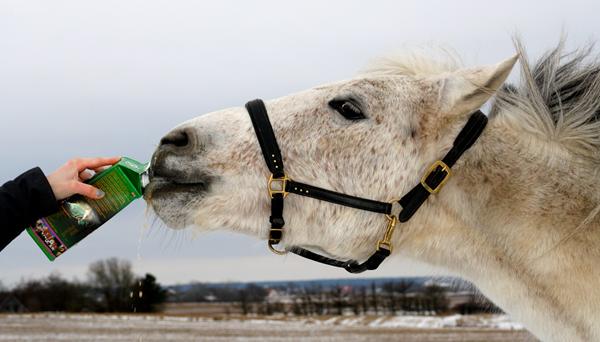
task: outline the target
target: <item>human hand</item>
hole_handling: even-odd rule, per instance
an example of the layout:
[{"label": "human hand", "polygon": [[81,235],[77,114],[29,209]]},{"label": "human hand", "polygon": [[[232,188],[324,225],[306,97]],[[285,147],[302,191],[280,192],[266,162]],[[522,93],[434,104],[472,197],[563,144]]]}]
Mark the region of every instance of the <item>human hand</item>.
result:
[{"label": "human hand", "polygon": [[122,158],[118,157],[110,158],[76,158],[68,161],[58,169],[47,177],[49,183],[57,200],[61,200],[69,197],[75,194],[80,194],[93,199],[101,199],[105,193],[101,190],[83,182],[93,177],[95,173],[118,162]]}]

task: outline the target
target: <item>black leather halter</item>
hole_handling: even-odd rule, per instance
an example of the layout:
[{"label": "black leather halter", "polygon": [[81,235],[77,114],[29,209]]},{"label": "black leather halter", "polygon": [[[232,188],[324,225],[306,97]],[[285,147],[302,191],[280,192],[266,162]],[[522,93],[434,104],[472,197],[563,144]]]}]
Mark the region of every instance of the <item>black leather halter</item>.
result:
[{"label": "black leather halter", "polygon": [[352,196],[294,181],[286,175],[280,150],[264,104],[262,100],[258,99],[246,103],[246,108],[251,118],[254,129],[268,168],[271,173],[268,182],[268,190],[271,202],[270,230],[268,244],[269,248],[277,254],[284,254],[288,252],[275,249],[273,245],[279,244],[283,236],[284,221],[283,216],[284,198],[290,193],[301,195],[337,204],[378,213],[385,214],[388,221],[387,228],[383,238],[377,243],[376,250],[365,262],[359,264],[356,260],[341,261],[329,258],[299,247],[291,247],[288,251],[298,255],[318,262],[345,269],[351,273],[359,273],[369,270],[374,270],[391,254],[392,248],[391,238],[395,228],[397,221],[404,222],[408,221],[431,194],[436,194],[443,186],[451,175],[451,168],[465,151],[471,147],[483,131],[487,123],[487,117],[479,110],[473,113],[455,140],[453,145],[444,158],[433,163],[423,176],[420,182],[397,202],[402,208],[397,216],[392,214],[392,208],[396,201],[390,202],[383,202]]}]

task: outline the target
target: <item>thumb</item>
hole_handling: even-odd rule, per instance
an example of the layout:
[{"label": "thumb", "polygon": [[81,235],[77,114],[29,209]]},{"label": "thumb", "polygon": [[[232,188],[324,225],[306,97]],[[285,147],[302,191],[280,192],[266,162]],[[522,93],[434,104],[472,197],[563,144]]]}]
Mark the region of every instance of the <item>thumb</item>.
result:
[{"label": "thumb", "polygon": [[80,194],[93,199],[99,199],[103,197],[104,197],[105,193],[101,190],[91,185],[80,182],[76,182],[74,186],[74,192],[78,194]]}]

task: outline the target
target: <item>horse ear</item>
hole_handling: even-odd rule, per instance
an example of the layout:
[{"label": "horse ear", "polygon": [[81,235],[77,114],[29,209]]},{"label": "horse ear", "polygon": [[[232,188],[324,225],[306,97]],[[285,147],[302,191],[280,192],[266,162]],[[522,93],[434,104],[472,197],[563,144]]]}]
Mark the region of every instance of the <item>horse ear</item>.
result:
[{"label": "horse ear", "polygon": [[518,54],[497,64],[479,67],[464,69],[460,69],[454,72],[440,76],[437,81],[439,85],[439,98],[440,110],[442,114],[451,115],[459,115],[470,114],[482,106],[495,92],[504,82],[518,59]]}]

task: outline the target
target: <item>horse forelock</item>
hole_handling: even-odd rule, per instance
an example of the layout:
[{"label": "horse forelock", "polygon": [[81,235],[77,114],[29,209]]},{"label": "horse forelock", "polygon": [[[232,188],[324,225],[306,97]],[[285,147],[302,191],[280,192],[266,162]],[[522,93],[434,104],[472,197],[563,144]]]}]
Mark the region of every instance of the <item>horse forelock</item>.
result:
[{"label": "horse forelock", "polygon": [[411,49],[375,59],[360,73],[363,75],[416,76],[414,77],[437,75],[458,70],[462,66],[462,62],[458,54],[449,48],[429,46]]}]

